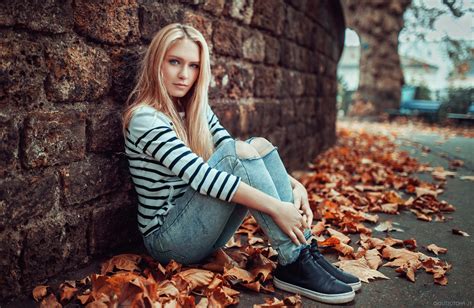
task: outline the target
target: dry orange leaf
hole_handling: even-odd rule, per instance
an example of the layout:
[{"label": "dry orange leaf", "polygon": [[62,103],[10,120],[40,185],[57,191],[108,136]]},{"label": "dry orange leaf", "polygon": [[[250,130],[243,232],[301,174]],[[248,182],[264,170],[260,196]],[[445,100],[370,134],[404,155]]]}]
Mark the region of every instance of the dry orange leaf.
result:
[{"label": "dry orange leaf", "polygon": [[444,254],[448,251],[446,250],[448,249],[440,247],[434,244],[431,244],[427,246],[426,249],[438,255],[439,253]]},{"label": "dry orange leaf", "polygon": [[462,231],[458,229],[452,229],[452,233],[458,235],[467,236],[465,237],[471,236],[466,232]]},{"label": "dry orange leaf", "polygon": [[288,307],[301,308],[302,306],[301,298],[297,293],[296,295],[287,297],[282,300],[280,300],[274,297],[275,298],[266,298],[264,304],[256,304],[252,307],[254,308],[271,308],[284,307]]},{"label": "dry orange leaf", "polygon": [[140,262],[141,258],[139,255],[131,254],[123,254],[114,256],[110,259],[102,264],[101,270],[101,274],[105,274],[109,272],[113,272],[115,268],[119,270],[132,271],[138,271],[140,270],[136,263]]},{"label": "dry orange leaf", "polygon": [[198,287],[200,287],[208,285],[212,280],[214,276],[214,273],[210,271],[206,270],[192,268],[178,273],[177,272],[176,276],[184,280],[188,285],[188,291],[191,291]]},{"label": "dry orange leaf", "polygon": [[354,260],[343,260],[335,263],[335,265],[345,271],[354,275],[364,282],[368,283],[370,279],[382,278],[383,279],[390,279],[380,272],[376,270],[371,268],[368,264],[366,258],[361,258]]},{"label": "dry orange leaf", "polygon": [[327,230],[331,236],[331,237],[335,237],[339,239],[341,243],[348,244],[351,240],[349,237],[342,233],[338,231],[333,229],[334,228],[327,228]]},{"label": "dry orange leaf", "polygon": [[53,295],[55,294],[48,294],[50,295],[46,297],[41,301],[40,306],[40,308],[61,308],[62,306],[57,300],[57,298]]},{"label": "dry orange leaf", "polygon": [[47,290],[49,286],[45,285],[39,285],[34,288],[32,294],[33,292],[33,297],[36,302],[38,302],[44,298],[47,295],[48,291],[49,290]]}]

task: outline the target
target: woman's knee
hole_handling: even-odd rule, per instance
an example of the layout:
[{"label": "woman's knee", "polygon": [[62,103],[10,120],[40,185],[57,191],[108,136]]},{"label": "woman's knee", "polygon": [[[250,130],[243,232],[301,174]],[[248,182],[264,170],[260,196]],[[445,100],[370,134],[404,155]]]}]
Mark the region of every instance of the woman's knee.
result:
[{"label": "woman's knee", "polygon": [[256,158],[260,157],[259,152],[251,145],[243,141],[236,141],[235,145],[236,149],[236,156],[243,159]]},{"label": "woman's knee", "polygon": [[267,154],[273,150],[274,148],[273,144],[266,139],[262,137],[258,137],[253,139],[249,143],[256,149],[260,156],[263,156]]}]

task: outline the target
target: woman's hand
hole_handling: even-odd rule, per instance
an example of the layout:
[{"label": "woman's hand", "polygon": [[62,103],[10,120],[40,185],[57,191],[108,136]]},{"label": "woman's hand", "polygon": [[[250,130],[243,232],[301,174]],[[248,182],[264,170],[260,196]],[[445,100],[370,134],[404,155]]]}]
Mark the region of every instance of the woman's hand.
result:
[{"label": "woman's hand", "polygon": [[272,218],[284,233],[288,235],[293,242],[298,245],[307,244],[305,237],[303,232],[304,228],[308,228],[307,220],[302,216],[292,203],[286,202],[280,202],[277,209],[272,213]]},{"label": "woman's hand", "polygon": [[309,228],[311,227],[313,219],[313,213],[310,207],[308,199],[308,195],[306,189],[302,184],[295,180],[293,182],[293,192],[294,204],[297,209],[298,209],[305,219]]}]

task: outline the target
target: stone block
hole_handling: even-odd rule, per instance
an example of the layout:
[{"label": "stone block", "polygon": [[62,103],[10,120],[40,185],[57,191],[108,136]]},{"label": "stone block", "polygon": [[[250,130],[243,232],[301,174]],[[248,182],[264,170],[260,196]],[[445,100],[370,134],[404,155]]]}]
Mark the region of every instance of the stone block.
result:
[{"label": "stone block", "polygon": [[[307,2],[311,2],[311,0],[290,0],[287,2],[300,11],[305,11],[307,4]],[[314,0],[313,2],[315,2]]]},{"label": "stone block", "polygon": [[44,220],[36,220],[32,222],[25,228],[26,238],[24,243],[22,260],[23,280],[28,285],[33,285],[44,279],[60,273],[64,268],[66,264],[66,260],[65,255],[68,255],[68,250],[65,246],[66,240],[66,234],[64,230],[64,218],[60,216],[59,217],[51,218]]},{"label": "stone block", "polygon": [[318,94],[317,89],[317,84],[318,84],[317,80],[317,75],[313,74],[305,74],[304,87],[305,90],[304,93],[305,96],[315,96]]},{"label": "stone block", "polygon": [[312,1],[310,0],[306,2],[306,9],[304,10],[305,12],[312,20],[317,21],[318,19],[318,12],[319,12],[322,1]]},{"label": "stone block", "polygon": [[43,55],[44,51],[43,45],[35,39],[29,35],[24,33],[17,33],[7,30],[2,30],[0,37],[0,48],[2,51],[0,55],[0,74],[1,78],[0,97],[0,102],[2,105],[17,106],[30,106],[39,102],[44,95],[44,82],[47,72]]},{"label": "stone block", "polygon": [[68,205],[82,203],[113,191],[121,185],[121,179],[119,175],[119,165],[117,157],[105,157],[97,155],[93,155],[88,157],[82,161],[71,163],[68,167],[63,167],[60,171],[64,187],[64,195]]},{"label": "stone block", "polygon": [[145,51],[145,46],[139,45],[139,46],[131,48],[116,47],[109,50],[109,54],[111,61],[111,78],[112,80],[111,93],[116,100],[122,105],[124,105],[135,85],[135,78],[140,62]]},{"label": "stone block", "polygon": [[82,159],[85,154],[85,115],[80,112],[71,110],[62,112],[40,112],[30,113],[25,122],[24,129],[23,146],[22,150],[23,154],[23,163],[26,167],[31,168],[42,166],[49,166],[66,163]]},{"label": "stone block", "polygon": [[89,240],[90,248],[90,253],[92,256],[106,253],[110,253],[110,249],[116,249],[120,247],[129,247],[143,241],[138,230],[137,213],[136,203],[134,202],[135,198],[130,196],[127,191],[103,196],[98,200],[90,203],[94,208],[92,212],[90,236]]},{"label": "stone block", "polygon": [[148,1],[145,1],[139,5],[138,13],[140,22],[140,30],[142,38],[149,41],[152,40],[155,33],[168,24],[178,22],[182,22],[184,15],[184,10],[181,6],[173,4],[160,3]]},{"label": "stone block", "polygon": [[12,117],[5,114],[0,114],[0,141],[1,139],[0,148],[0,176],[3,178],[9,174],[14,172],[18,164],[19,135],[19,131],[17,125]]},{"label": "stone block", "polygon": [[283,75],[283,83],[282,89],[286,90],[285,91],[285,96],[295,97],[302,96],[304,93],[305,88],[304,80],[304,76],[302,73],[292,70],[285,70],[282,75]]},{"label": "stone block", "polygon": [[91,212],[90,208],[84,208],[86,209],[74,210],[68,210],[65,214],[64,234],[65,232],[64,248],[62,256],[65,260],[65,269],[69,269],[76,268],[90,261],[88,242],[88,233],[90,228]]},{"label": "stone block", "polygon": [[269,30],[278,35],[282,33],[284,25],[285,13],[285,7],[283,1],[279,0],[268,1],[266,0],[254,0],[253,18],[250,24],[268,30]]},{"label": "stone block", "polygon": [[291,124],[296,122],[296,118],[295,103],[293,99],[286,99],[281,101],[281,125],[285,127],[291,125]]},{"label": "stone block", "polygon": [[255,77],[254,92],[256,97],[280,97],[280,91],[283,90],[283,81],[284,77],[280,68],[270,67],[260,65],[255,67]]},{"label": "stone block", "polygon": [[2,230],[0,233],[0,242],[2,243],[0,246],[0,299],[5,300],[14,294],[19,294],[21,289],[20,280],[21,282],[22,274],[19,263],[22,249],[22,238],[19,232]]},{"label": "stone block", "polygon": [[198,14],[193,11],[186,11],[184,15],[183,23],[186,24],[190,25],[197,29],[198,31],[202,33],[209,47],[210,52],[212,53],[213,48],[212,39],[212,33],[213,31],[212,24],[211,20],[200,14]]},{"label": "stone block", "polygon": [[203,7],[203,9],[211,13],[216,16],[220,16],[222,13],[224,8],[225,2],[225,0],[205,0]]},{"label": "stone block", "polygon": [[265,62],[268,64],[278,64],[280,59],[280,44],[278,40],[272,36],[266,35],[264,35],[265,45]]},{"label": "stone block", "polygon": [[240,129],[240,110],[238,106],[235,101],[225,100],[214,100],[211,107],[214,112],[218,118],[222,126],[235,138],[241,136]]},{"label": "stone block", "polygon": [[99,98],[109,90],[110,86],[110,59],[105,51],[97,47],[88,46],[84,42],[73,37],[70,37],[59,40],[45,41],[46,47],[46,63],[49,70],[46,85],[46,92],[49,99],[53,101],[76,101],[93,100]]},{"label": "stone block", "polygon": [[101,42],[111,44],[125,45],[138,42],[140,37],[138,11],[138,5],[136,0],[121,0],[115,1],[101,0],[97,1],[89,0],[74,0],[74,20],[75,28],[78,32]]},{"label": "stone block", "polygon": [[261,129],[261,133],[266,136],[267,136],[277,128],[280,127],[281,113],[281,103],[277,100],[270,100],[266,99],[261,101],[256,105],[260,107],[258,111],[259,111],[260,125]]},{"label": "stone block", "polygon": [[251,101],[239,101],[239,111],[240,117],[239,117],[241,137],[244,139],[246,139],[254,134],[257,129],[259,116],[257,112],[255,104]]},{"label": "stone block", "polygon": [[261,33],[254,30],[255,31],[245,31],[244,39],[243,40],[242,53],[244,58],[256,62],[262,62],[265,58],[265,41],[263,36]]},{"label": "stone block", "polygon": [[39,1],[17,0],[5,0],[0,3],[0,25],[5,26],[13,26],[24,27],[31,30],[55,33],[63,33],[71,30],[73,26],[72,5],[72,0],[51,0]]},{"label": "stone block", "polygon": [[285,26],[285,30],[282,34],[288,39],[297,42],[300,44],[302,43],[304,35],[306,34],[302,29],[307,26],[304,23],[304,14],[290,6],[287,6],[285,12],[286,10]]},{"label": "stone block", "polygon": [[236,19],[243,22],[245,24],[250,24],[253,14],[253,10],[254,0],[230,0],[232,1],[227,1],[227,3],[226,10],[227,14]]},{"label": "stone block", "polygon": [[231,56],[236,57],[242,57],[242,28],[229,21],[221,20],[214,23],[213,26],[214,31],[213,34],[213,40],[212,40],[215,52],[219,54]]},{"label": "stone block", "polygon": [[211,69],[212,73],[212,77],[209,94],[210,98],[225,98],[238,99],[251,97],[253,95],[254,73],[252,65],[243,62],[231,61],[224,62],[222,59],[213,64]]},{"label": "stone block", "polygon": [[121,107],[114,104],[110,101],[102,103],[99,107],[89,114],[88,126],[87,127],[88,143],[87,147],[89,152],[119,152],[124,150],[124,144],[122,131],[121,112]]},{"label": "stone block", "polygon": [[59,205],[59,196],[60,192],[58,175],[50,171],[37,175],[32,175],[28,177],[22,176],[17,176],[5,178],[0,181],[0,230],[4,229],[8,226],[10,227],[24,224],[30,220],[34,220],[47,214],[55,207]]},{"label": "stone block", "polygon": [[283,40],[282,44],[281,42],[280,62],[285,68],[296,69],[298,65],[298,61],[300,57],[299,52],[301,47],[300,47],[294,43],[287,40]]}]

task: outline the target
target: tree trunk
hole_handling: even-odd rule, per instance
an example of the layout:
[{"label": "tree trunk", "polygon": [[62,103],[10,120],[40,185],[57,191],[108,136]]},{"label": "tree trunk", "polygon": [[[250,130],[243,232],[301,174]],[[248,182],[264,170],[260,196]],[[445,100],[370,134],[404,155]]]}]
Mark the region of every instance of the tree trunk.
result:
[{"label": "tree trunk", "polygon": [[373,114],[378,115],[389,109],[398,109],[401,95],[401,88],[404,82],[398,50],[398,35],[403,26],[403,14],[407,8],[411,4],[411,0],[342,0],[347,27],[357,32],[360,38],[361,49],[360,56],[360,74],[358,91],[361,99],[366,102],[370,102],[374,105]]}]

